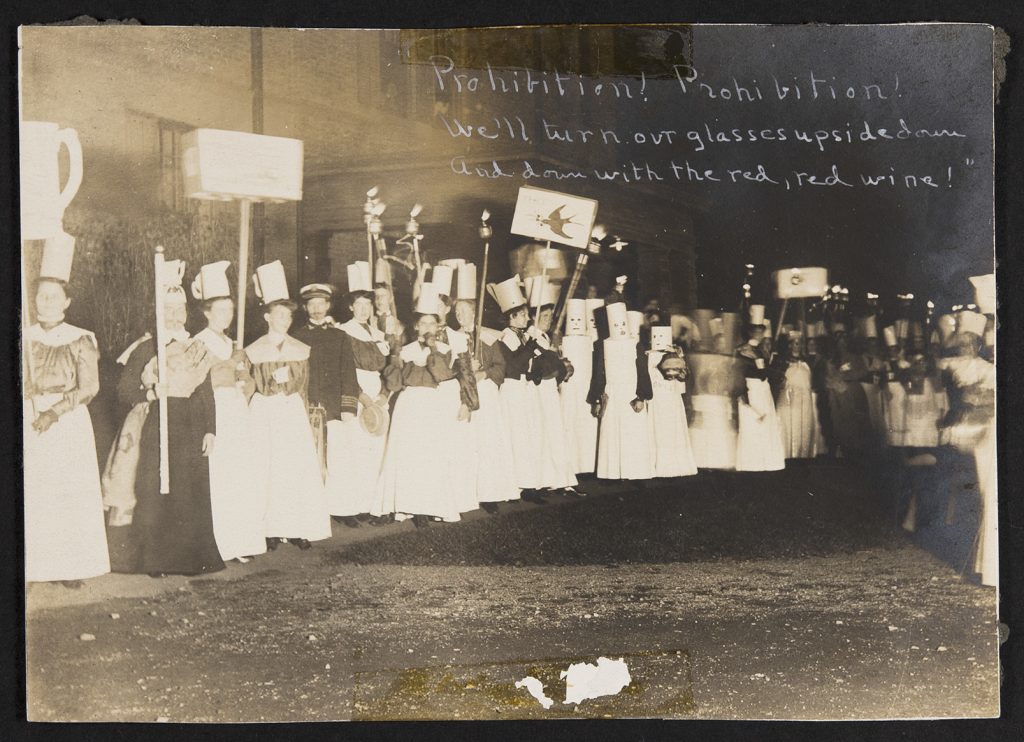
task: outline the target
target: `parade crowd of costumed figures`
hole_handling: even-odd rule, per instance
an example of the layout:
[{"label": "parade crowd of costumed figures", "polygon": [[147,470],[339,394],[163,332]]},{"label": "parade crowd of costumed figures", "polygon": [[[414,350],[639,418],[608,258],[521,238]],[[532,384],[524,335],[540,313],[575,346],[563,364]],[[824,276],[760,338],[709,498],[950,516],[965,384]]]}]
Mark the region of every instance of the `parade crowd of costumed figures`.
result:
[{"label": "parade crowd of costumed figures", "polygon": [[[578,299],[542,275],[488,282],[486,252],[479,282],[476,264],[461,259],[422,263],[415,229],[410,245],[416,276],[411,317],[397,310],[388,274],[373,251],[375,211],[368,211],[369,259],[348,264],[345,292],[325,282],[305,285],[293,297],[280,261],[257,267],[252,284],[261,303],[266,333],[244,348],[227,334],[236,316],[226,260],[189,269],[171,256],[160,264],[157,304],[163,327],[134,341],[121,355],[117,397],[127,412],[110,452],[99,467],[88,405],[99,389],[97,340],[93,333],[64,323],[74,241],[47,241],[34,294],[37,323],[26,329],[25,438],[26,579],[69,584],[113,570],[154,575],[209,573],[290,543],[302,549],[331,536],[332,520],[350,528],[412,519],[418,527],[453,521],[478,508],[496,514],[503,503],[584,496],[577,479],[643,480],[693,476],[701,469],[769,471],[784,469],[787,460],[842,456],[871,468],[882,457],[899,457],[906,466],[932,462],[946,448],[974,458],[981,504],[973,570],[989,585],[996,580],[996,518],[994,472],[994,276],[978,277],[973,305],[933,317],[933,307],[916,317],[913,296],[899,296],[899,312],[882,313],[873,295],[855,308],[838,286],[773,334],[762,305],[745,300],[739,312],[663,313],[657,306],[627,307],[623,280],[604,298],[581,284]],[[207,327],[192,337],[184,326],[190,302],[200,303]],[[505,326],[482,327],[482,301],[495,302]],[[115,561],[108,550],[108,525],[129,534]],[[905,527],[913,528],[915,503],[910,499],[902,512]]]}]

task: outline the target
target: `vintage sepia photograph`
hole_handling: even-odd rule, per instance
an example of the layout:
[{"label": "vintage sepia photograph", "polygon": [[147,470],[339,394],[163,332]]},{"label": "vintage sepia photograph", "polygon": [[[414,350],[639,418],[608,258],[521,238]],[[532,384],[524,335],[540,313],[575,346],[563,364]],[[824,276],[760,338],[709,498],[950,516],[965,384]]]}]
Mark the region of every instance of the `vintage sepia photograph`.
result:
[{"label": "vintage sepia photograph", "polygon": [[18,38],[26,718],[43,722],[251,722],[552,719],[873,720],[992,718],[1000,715],[999,549],[996,444],[995,110],[1005,75],[1005,34],[986,24],[810,25],[580,25],[369,29],[125,25],[22,25]]}]

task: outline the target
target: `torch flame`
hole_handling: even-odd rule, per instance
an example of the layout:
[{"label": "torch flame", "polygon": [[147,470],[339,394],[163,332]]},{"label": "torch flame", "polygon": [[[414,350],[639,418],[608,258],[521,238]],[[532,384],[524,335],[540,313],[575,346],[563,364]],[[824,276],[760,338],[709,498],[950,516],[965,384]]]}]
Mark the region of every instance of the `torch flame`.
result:
[{"label": "torch flame", "polygon": [[418,216],[422,210],[422,205],[417,203],[413,207],[410,212],[410,217],[414,218]]},{"label": "torch flame", "polygon": [[491,216],[489,210],[485,209],[483,210],[481,217],[482,222],[486,222],[490,217]]},{"label": "torch flame", "polygon": [[599,241],[603,240],[607,235],[606,228],[600,224],[596,224],[592,230],[591,237],[592,235],[592,239]]},{"label": "torch flame", "polygon": [[367,197],[371,199],[376,198],[378,191],[378,187],[373,185],[367,192]]}]

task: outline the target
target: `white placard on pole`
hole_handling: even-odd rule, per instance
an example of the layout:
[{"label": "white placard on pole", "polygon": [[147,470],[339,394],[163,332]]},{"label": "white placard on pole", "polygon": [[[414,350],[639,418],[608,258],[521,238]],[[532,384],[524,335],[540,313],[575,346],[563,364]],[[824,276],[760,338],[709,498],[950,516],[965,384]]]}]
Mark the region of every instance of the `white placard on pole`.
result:
[{"label": "white placard on pole", "polygon": [[596,217],[598,201],[531,186],[521,186],[510,229],[511,233],[532,238],[538,241],[559,243],[580,249],[587,249]]}]

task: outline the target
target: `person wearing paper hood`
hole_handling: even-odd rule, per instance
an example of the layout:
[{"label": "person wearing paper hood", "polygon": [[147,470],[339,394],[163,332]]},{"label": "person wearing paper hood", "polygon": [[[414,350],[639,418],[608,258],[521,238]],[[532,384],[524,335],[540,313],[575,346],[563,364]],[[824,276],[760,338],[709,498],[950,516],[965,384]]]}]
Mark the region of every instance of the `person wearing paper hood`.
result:
[{"label": "person wearing paper hood", "polygon": [[23,412],[25,539],[25,581],[30,582],[59,581],[72,588],[80,587],[83,580],[110,572],[110,565],[93,428],[87,405],[99,391],[98,361],[99,355],[96,338],[91,332],[66,323],[63,317],[71,302],[67,289],[75,241],[66,234],[46,242],[34,302],[36,322],[28,328],[23,339],[23,352],[31,355],[24,379]]},{"label": "person wearing paper hood", "polygon": [[505,361],[501,350],[500,331],[480,326],[480,337],[476,339],[477,295],[476,266],[462,261],[458,268],[458,282],[454,312],[460,331],[467,336],[470,349],[479,353],[472,358],[472,368],[475,376],[479,407],[469,418],[469,436],[463,436],[460,442],[460,471],[468,475],[474,483],[477,503],[489,514],[499,513],[499,502],[519,501],[521,494],[516,482],[512,445],[499,390],[505,381]]},{"label": "person wearing paper hood", "polygon": [[311,320],[294,334],[311,348],[310,362],[311,374],[310,404],[322,406],[326,420],[326,488],[329,511],[334,519],[349,527],[359,527],[363,519],[369,519],[376,495],[377,478],[387,434],[376,435],[364,430],[359,417],[370,404],[387,409],[387,393],[383,390],[381,374],[391,350],[384,333],[372,324],[373,296],[368,261],[357,261],[347,267],[348,292],[346,304],[353,317],[343,324],[336,324],[327,315],[334,292],[331,286],[314,284],[300,290]]},{"label": "person wearing paper hood", "polygon": [[201,302],[207,326],[194,337],[203,344],[211,360],[210,379],[214,395],[217,432],[216,446],[209,458],[212,519],[215,539],[222,559],[243,562],[266,551],[263,524],[267,502],[257,497],[266,491],[255,481],[252,431],[248,405],[256,384],[248,372],[244,351],[235,349],[234,341],[226,333],[235,317],[235,307],[226,273],[229,261],[219,261],[201,267],[191,285],[193,297]]},{"label": "person wearing paper hood", "polygon": [[749,320],[744,327],[746,342],[737,349],[736,356],[741,367],[745,385],[738,402],[738,429],[736,464],[736,471],[776,471],[784,468],[785,460],[781,429],[768,379],[768,358],[765,354],[763,342],[765,331],[763,305],[751,305]]},{"label": "person wearing paper hood", "polygon": [[[214,533],[211,507],[209,458],[216,446],[216,406],[210,371],[214,361],[203,343],[190,337],[184,326],[187,317],[186,294],[181,282],[186,265],[180,260],[167,260],[164,264],[163,288],[167,373],[166,381],[159,379],[156,340],[151,337],[136,345],[129,353],[118,384],[118,397],[125,406],[147,405],[147,410],[139,441],[139,455],[135,489],[136,500],[129,535],[129,550],[124,571],[161,576],[168,574],[191,575],[218,571],[224,568]],[[161,396],[167,400],[169,493],[161,494],[159,421]]]},{"label": "person wearing paper hood", "polygon": [[596,474],[598,478],[646,480],[654,477],[654,450],[647,406],[653,395],[646,355],[636,339],[630,337],[628,312],[625,303],[620,301],[605,305],[606,337],[596,346],[592,377],[588,398],[594,416],[600,420]]},{"label": "person wearing paper hood", "polygon": [[804,355],[802,332],[790,331],[785,337],[783,353],[777,357],[780,385],[776,397],[776,408],[782,430],[783,447],[785,459],[804,459],[817,457],[817,447],[820,437],[817,412],[812,385],[812,370]]},{"label": "person wearing paper hood", "polygon": [[594,340],[590,333],[590,318],[597,307],[603,305],[603,301],[571,298],[566,303],[566,327],[561,349],[563,354],[574,370],[573,374],[561,384],[559,391],[569,460],[576,474],[593,474],[596,468],[597,438],[598,427],[597,420],[591,413],[589,404],[586,399],[592,375]]},{"label": "person wearing paper hood", "polygon": [[257,294],[262,300],[267,333],[245,348],[248,366],[256,385],[250,405],[258,479],[264,488],[267,505],[264,528],[268,549],[274,550],[281,542],[290,541],[303,550],[310,549],[311,542],[331,537],[331,524],[319,457],[308,414],[311,347],[289,335],[296,306],[290,299],[284,270],[280,260],[258,267],[253,278]]},{"label": "person wearing paper hood", "polygon": [[459,426],[466,426],[473,411],[468,404],[461,370],[455,367],[468,348],[454,345],[462,334],[449,334],[449,342],[441,342],[437,336],[441,311],[437,287],[425,282],[420,289],[414,310],[416,339],[403,347],[398,355],[392,357],[383,374],[388,390],[397,393],[388,441],[378,482],[377,509],[371,514],[379,516],[391,512],[399,520],[412,519],[417,528],[429,525],[431,520],[455,522],[461,519],[462,496],[456,483],[466,481],[459,471],[461,452],[455,448],[461,434]]},{"label": "person wearing paper hood", "polygon": [[672,328],[668,325],[655,325],[650,328],[651,348],[647,354],[647,369],[652,389],[652,397],[648,405],[648,410],[654,454],[654,475],[663,478],[694,475],[698,472],[691,445],[683,397],[686,388],[687,368],[681,349],[672,343]]}]

